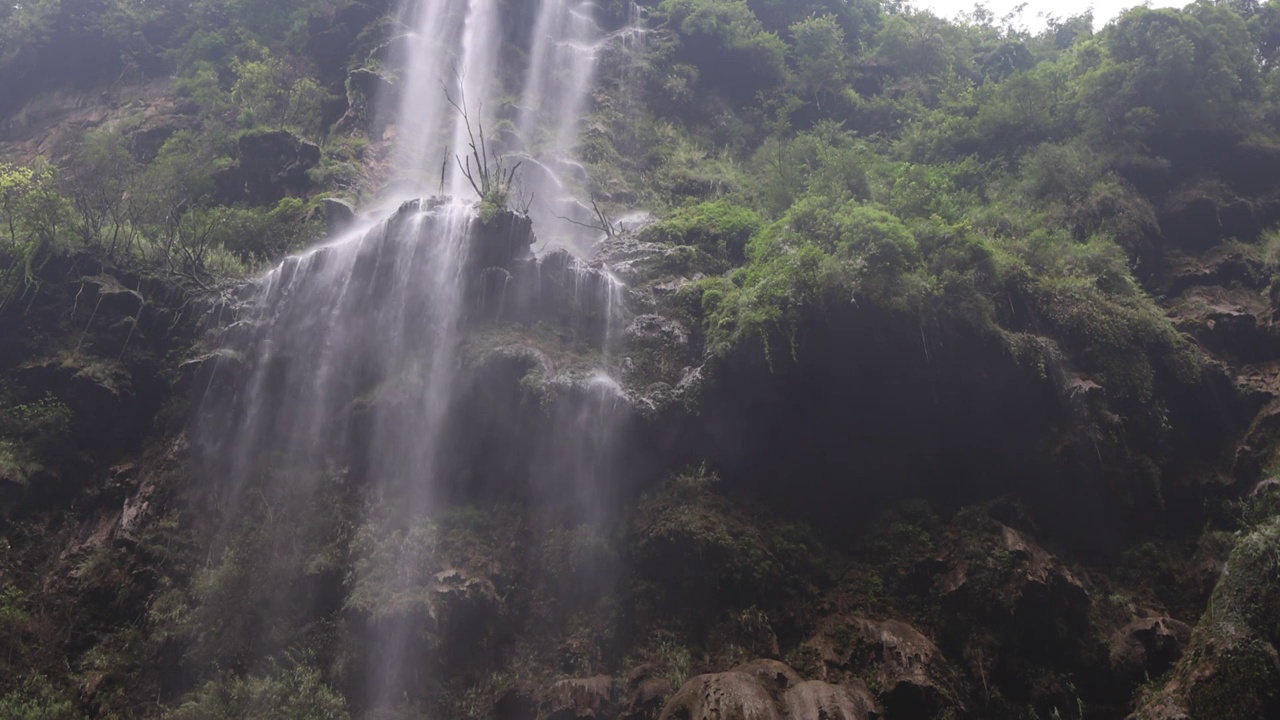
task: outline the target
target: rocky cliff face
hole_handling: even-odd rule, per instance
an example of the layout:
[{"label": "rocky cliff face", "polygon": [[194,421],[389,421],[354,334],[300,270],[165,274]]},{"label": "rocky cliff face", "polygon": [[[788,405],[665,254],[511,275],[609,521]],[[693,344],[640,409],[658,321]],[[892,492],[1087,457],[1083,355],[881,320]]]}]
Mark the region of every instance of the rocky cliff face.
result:
[{"label": "rocky cliff face", "polygon": [[[1280,464],[1280,284],[1260,235],[1276,221],[1280,157],[1268,145],[1194,137],[1159,162],[1116,167],[1116,197],[1091,198],[1059,243],[1114,230],[1127,245],[1120,279],[1104,269],[1053,286],[1025,267],[988,286],[977,281],[994,261],[981,241],[946,247],[970,220],[940,230],[931,261],[967,272],[990,312],[874,301],[857,292],[807,306],[742,342],[725,342],[715,302],[742,283],[749,238],[767,231],[758,215],[721,232],[627,221],[584,256],[542,249],[529,217],[490,206],[478,211],[460,273],[462,341],[449,362],[450,418],[435,441],[445,450],[431,512],[413,512],[389,532],[366,521],[403,501],[373,485],[377,432],[398,421],[408,447],[423,369],[411,362],[383,371],[373,334],[336,387],[315,456],[264,451],[233,473],[201,423],[244,398],[257,371],[271,416],[248,439],[285,432],[320,385],[303,352],[271,354],[250,340],[278,318],[248,308],[251,297],[278,309],[303,262],[285,260],[274,295],[255,281],[215,286],[64,250],[38,263],[0,248],[7,295],[0,297],[0,718],[439,718],[667,720],[1280,718]],[[292,128],[228,133],[212,170],[213,202],[252,209],[337,188],[349,197],[387,177],[396,128],[376,105],[401,93],[407,37],[381,23],[382,2],[329,7],[295,29],[327,98],[319,112],[332,131],[322,149]],[[712,137],[736,134],[748,122],[705,98],[690,64],[654,80],[613,79],[583,137],[600,183],[618,203],[711,201],[729,184],[716,170],[689,138],[664,161],[645,146],[684,111]],[[0,158],[54,157],[79,129],[118,130],[133,158],[150,163],[169,139],[200,127],[201,102],[155,82],[0,97]],[[363,297],[353,327],[389,302],[404,248],[371,242],[349,277]],[[796,180],[785,162],[809,162],[869,206],[863,157],[838,172],[778,143],[782,184]],[[1136,262],[1142,305],[1114,303],[1098,286],[1131,282],[1128,261]],[[366,221],[336,199],[322,206],[334,237]],[[313,331],[327,321],[294,304],[297,321]],[[866,81],[892,72],[880,59],[865,64]],[[406,204],[392,224],[442,201]],[[525,3],[503,33],[532,24]],[[857,156],[867,148],[830,145],[821,151]],[[319,267],[336,256],[321,246],[309,258]],[[647,101],[671,115],[635,113]],[[395,664],[390,681],[370,670]]]},{"label": "rocky cliff face", "polygon": [[[1019,717],[1031,712],[1076,717],[1205,717],[1209,707],[1242,718],[1274,714],[1276,540],[1268,525],[1233,536],[1231,506],[1261,517],[1275,501],[1265,465],[1273,443],[1269,278],[1245,258],[1218,251],[1170,277],[1169,311],[1211,354],[1200,378],[1169,386],[1169,422],[1185,441],[1162,457],[1149,448],[1111,444],[1106,424],[1122,429],[1101,385],[1068,371],[1040,374],[970,327],[941,325],[923,331],[910,317],[870,308],[810,320],[805,351],[774,365],[747,349],[724,357],[704,348],[699,322],[682,299],[695,279],[665,265],[672,249],[632,236],[607,242],[593,267],[560,253],[532,257],[530,226],[515,215],[499,215],[485,223],[469,268],[472,299],[449,508],[412,531],[431,548],[411,596],[392,598],[375,570],[384,553],[403,554],[350,526],[361,499],[359,467],[332,467],[312,499],[264,494],[231,538],[206,469],[192,463],[184,418],[211,388],[234,395],[238,379],[220,338],[236,330],[233,295],[146,278],[87,256],[56,257],[3,306],[6,424],[3,489],[11,528],[3,567],[15,614],[4,630],[19,662],[40,664],[85,712],[146,716],[217,679],[212,667],[272,678],[274,657],[291,647],[308,647],[311,664],[360,711],[362,639],[395,622],[416,638],[410,669],[422,681],[405,696],[403,711],[441,706],[449,716],[516,718],[806,718]],[[586,519],[557,479],[528,472],[573,423],[577,407],[601,393],[591,372],[601,340],[621,371],[611,397],[619,478]],[[1187,467],[1155,488],[1116,482],[1116,463],[1140,463],[1143,455]],[[331,522],[291,528],[287,503],[317,502]],[[621,320],[585,312],[616,291]],[[395,402],[395,395],[374,393],[361,403]]]}]

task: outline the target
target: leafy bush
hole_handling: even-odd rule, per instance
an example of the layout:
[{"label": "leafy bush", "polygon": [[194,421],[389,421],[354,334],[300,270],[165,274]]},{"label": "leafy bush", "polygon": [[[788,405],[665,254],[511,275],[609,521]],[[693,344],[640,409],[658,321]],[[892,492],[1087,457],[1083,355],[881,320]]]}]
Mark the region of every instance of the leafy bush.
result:
[{"label": "leafy bush", "polygon": [[772,361],[771,338],[777,334],[788,339],[793,354],[799,349],[798,333],[806,315],[829,307],[829,303],[847,303],[857,295],[878,302],[900,304],[910,296],[900,292],[904,277],[919,265],[918,243],[903,223],[882,209],[852,201],[840,202],[824,196],[810,196],[796,203],[779,221],[761,232],[747,245],[748,265],[734,274],[732,287],[722,287],[703,299],[709,343],[722,350],[747,338],[761,342]]},{"label": "leafy bush", "polygon": [[789,140],[770,139],[761,145],[752,159],[755,182],[756,201],[773,217],[778,217],[807,192],[840,199],[868,199],[871,195],[868,171],[873,162],[870,149],[836,124],[825,122]]},{"label": "leafy bush", "polygon": [[260,49],[260,59],[251,61],[237,58],[232,61],[232,70],[236,78],[229,95],[239,108],[239,122],[242,127],[253,128],[265,126],[298,130],[304,137],[318,137],[321,132],[321,109],[328,95],[314,79],[296,74],[281,60],[274,57],[265,49]]},{"label": "leafy bush", "polygon": [[326,684],[318,671],[304,664],[279,664],[270,676],[225,676],[202,685],[177,708],[163,714],[164,720],[346,720],[349,716],[344,699]]},{"label": "leafy bush", "polygon": [[799,88],[802,93],[813,98],[818,107],[826,100],[841,93],[847,81],[849,60],[847,56],[845,34],[833,15],[815,15],[791,25],[790,32],[793,40],[791,50]]},{"label": "leafy bush", "polygon": [[750,100],[758,91],[781,84],[786,75],[786,44],[774,33],[766,31],[744,0],[663,0],[658,9],[680,36],[680,50],[678,57],[698,67],[705,85],[723,90],[740,103]]},{"label": "leafy bush", "polygon": [[759,215],[752,210],[725,200],[719,200],[681,208],[668,219],[645,228],[642,235],[647,239],[682,245],[693,245],[713,255],[726,258],[734,262],[741,262],[745,257],[745,248],[749,239],[762,225]]},{"label": "leafy bush", "polygon": [[81,716],[75,709],[73,702],[55,688],[44,676],[37,675],[25,679],[20,689],[0,698],[0,716],[9,720],[78,720]]},{"label": "leafy bush", "polygon": [[20,439],[38,449],[47,449],[56,447],[66,439],[71,429],[72,414],[70,408],[49,393],[43,398],[37,401],[0,408],[0,437],[6,436],[13,438]]}]

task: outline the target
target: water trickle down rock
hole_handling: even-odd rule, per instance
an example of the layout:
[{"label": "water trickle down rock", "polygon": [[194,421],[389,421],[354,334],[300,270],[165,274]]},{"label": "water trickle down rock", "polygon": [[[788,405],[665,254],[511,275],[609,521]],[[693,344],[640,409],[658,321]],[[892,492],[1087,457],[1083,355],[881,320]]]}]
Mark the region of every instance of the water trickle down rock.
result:
[{"label": "water trickle down rock", "polygon": [[[283,262],[240,295],[236,322],[223,333],[224,348],[207,355],[195,376],[207,384],[196,432],[197,455],[219,484],[222,534],[234,531],[241,507],[273,480],[267,467],[288,466],[302,483],[317,482],[307,468],[345,466],[360,487],[365,507],[361,525],[374,538],[397,538],[444,506],[449,494],[478,475],[463,445],[478,434],[508,432],[505,482],[527,481],[541,492],[565,496],[584,517],[604,507],[610,494],[612,436],[628,401],[608,370],[609,342],[618,329],[623,287],[601,266],[591,266],[564,251],[533,256],[531,218],[488,206],[484,212],[455,200],[409,200],[363,235],[350,234]],[[519,123],[528,135],[554,138],[544,149],[559,169],[581,181],[572,152],[602,35],[592,4],[544,0],[528,68],[505,67],[515,56],[500,53],[505,5],[494,0],[403,0],[397,17],[407,32],[385,51],[385,67],[400,69],[393,97],[383,97],[377,124],[395,123],[393,196],[404,200],[440,167],[441,153],[465,155],[474,132],[494,118],[492,97],[532,95],[540,109]],[[420,638],[405,629],[418,620],[376,621],[376,612],[354,636],[365,662],[365,703],[375,707],[394,705],[425,685]],[[525,337],[521,362],[491,373],[503,352],[483,352],[480,364],[463,362],[464,344],[477,332],[503,323],[529,330],[548,326],[557,348],[542,348]],[[510,419],[513,408],[496,403],[508,390],[473,393],[478,377],[526,388],[524,374],[542,370],[540,421]],[[389,568],[415,595],[470,596],[419,567]],[[446,161],[440,183],[454,199],[473,192],[465,171]],[[277,194],[290,193],[298,162],[259,185]],[[276,522],[307,522],[306,508],[282,508]],[[511,150],[512,138],[490,136],[493,159]],[[571,73],[560,74],[555,61],[561,55],[573,58]],[[469,577],[462,589],[490,587],[484,577]],[[567,183],[554,195],[562,200],[573,196]],[[504,78],[519,78],[520,87],[500,87]],[[236,191],[250,182],[235,177]]]}]

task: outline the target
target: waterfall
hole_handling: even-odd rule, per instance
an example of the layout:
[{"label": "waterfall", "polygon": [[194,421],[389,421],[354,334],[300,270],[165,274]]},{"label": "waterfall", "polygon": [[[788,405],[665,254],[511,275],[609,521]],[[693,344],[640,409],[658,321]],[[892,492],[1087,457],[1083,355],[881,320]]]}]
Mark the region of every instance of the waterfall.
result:
[{"label": "waterfall", "polygon": [[453,159],[459,155],[466,157],[470,138],[465,117],[449,101],[465,108],[471,121],[477,128],[492,117],[491,108],[501,42],[497,0],[427,0],[420,2],[408,0],[400,13],[402,27],[408,28],[405,77],[396,116],[397,131],[394,159],[398,171],[411,178],[425,180],[443,166],[446,177],[444,188],[452,197],[461,197],[472,191]]},{"label": "waterfall", "polygon": [[[578,125],[588,86],[595,67],[600,32],[593,16],[594,4],[585,0],[545,0],[541,6],[534,32],[530,63],[524,84],[519,127],[521,138],[545,147],[537,153],[556,161],[568,161],[576,140]],[[545,138],[538,137],[540,129]]]},{"label": "waterfall", "polygon": [[[347,578],[347,608],[366,613],[366,626],[351,638],[361,705],[390,709],[422,683],[435,608],[421,599],[439,580],[410,538],[469,481],[484,474],[467,465],[477,457],[513,472],[501,482],[527,482],[533,493],[563,497],[576,522],[588,521],[608,505],[616,428],[626,404],[626,391],[610,376],[611,348],[624,309],[624,287],[605,269],[562,250],[537,256],[530,251],[535,228],[563,247],[575,247],[574,226],[560,219],[584,208],[575,197],[586,182],[573,151],[604,37],[589,2],[543,0],[537,11],[529,59],[516,88],[502,86],[503,5],[497,0],[408,0],[400,12],[406,67],[398,101],[394,156],[398,173],[421,181],[439,176],[444,148],[463,155],[474,131],[500,121],[494,98],[521,97],[516,126],[528,170],[524,191],[544,198],[527,216],[507,211],[478,213],[470,182],[453,161],[442,171],[446,197],[407,201],[383,220],[284,261],[245,289],[238,321],[224,329],[222,360],[203,402],[196,435],[206,473],[218,477],[224,539],[234,533],[243,508],[265,504],[271,523],[316,523],[303,499],[317,495],[327,468],[342,465],[359,484],[359,535],[371,548],[369,565]],[[531,327],[548,322],[595,361],[590,370],[548,380],[559,400],[539,427],[535,446],[498,459],[474,445],[474,389],[468,385],[464,345],[486,327]],[[378,591],[361,594],[365,575],[380,578]],[[287,492],[273,486],[283,466],[291,479]],[[511,143],[491,140],[494,153],[514,154]]]},{"label": "waterfall", "polygon": [[540,227],[557,227],[563,245],[577,250],[599,239],[591,228],[598,220],[589,204],[589,180],[587,170],[575,155],[582,118],[602,56],[611,49],[634,55],[639,38],[643,37],[639,7],[628,2],[627,24],[610,34],[603,31],[598,16],[599,6],[591,0],[545,0],[540,4],[533,35],[529,65],[525,73],[518,120],[519,136],[523,143],[521,158],[526,169],[524,190],[532,199],[531,212]]}]

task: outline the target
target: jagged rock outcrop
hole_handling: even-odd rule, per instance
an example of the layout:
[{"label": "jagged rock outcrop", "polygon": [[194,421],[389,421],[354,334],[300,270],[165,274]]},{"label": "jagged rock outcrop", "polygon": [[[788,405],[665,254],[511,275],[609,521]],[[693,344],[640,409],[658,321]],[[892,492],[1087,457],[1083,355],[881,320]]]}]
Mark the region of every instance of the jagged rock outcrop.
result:
[{"label": "jagged rock outcrop", "polygon": [[[22,480],[31,501],[76,490],[65,483],[111,482],[111,467],[124,464],[129,455],[140,450],[159,413],[172,401],[176,374],[167,362],[195,342],[207,306],[193,300],[196,293],[178,283],[125,270],[99,257],[86,253],[51,258],[37,266],[33,283],[18,289],[0,305],[0,333],[8,340],[0,345],[0,371],[4,377],[0,402],[40,410],[26,427],[13,429],[19,436],[0,440],[0,455],[12,455],[12,461],[0,460],[0,473],[11,481]],[[40,423],[56,424],[40,430]]]},{"label": "jagged rock outcrop", "polygon": [[983,545],[977,548],[966,547],[966,540],[974,536],[962,533],[956,536],[945,561],[950,569],[939,580],[937,588],[940,597],[953,606],[962,606],[980,617],[995,612],[1017,619],[1033,615],[1053,616],[1066,625],[1068,632],[1077,630],[1087,623],[1090,600],[1086,586],[1054,557],[1013,528],[997,524],[997,534],[979,534]]}]

